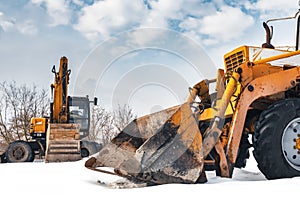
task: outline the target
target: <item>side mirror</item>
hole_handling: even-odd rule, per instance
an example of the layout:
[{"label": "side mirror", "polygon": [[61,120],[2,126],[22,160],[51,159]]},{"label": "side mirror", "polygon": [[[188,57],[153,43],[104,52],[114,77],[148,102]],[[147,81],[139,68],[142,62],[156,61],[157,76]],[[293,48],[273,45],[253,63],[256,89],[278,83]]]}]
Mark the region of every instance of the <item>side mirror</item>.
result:
[{"label": "side mirror", "polygon": [[96,107],[98,100],[98,98],[97,97],[94,97],[94,101],[93,102]]},{"label": "side mirror", "polygon": [[263,21],[263,26],[265,30],[266,34],[266,42],[263,44],[262,45],[263,48],[267,48],[274,49],[274,47],[271,43],[271,41],[273,34],[273,29],[272,25],[270,30],[270,28],[265,21],[264,23]]}]

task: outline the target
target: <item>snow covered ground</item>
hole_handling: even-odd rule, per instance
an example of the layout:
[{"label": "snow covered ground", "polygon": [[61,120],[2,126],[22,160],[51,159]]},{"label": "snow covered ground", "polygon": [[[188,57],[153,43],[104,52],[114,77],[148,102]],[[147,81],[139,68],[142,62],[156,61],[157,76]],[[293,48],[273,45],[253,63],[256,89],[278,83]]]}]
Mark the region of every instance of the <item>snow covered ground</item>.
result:
[{"label": "snow covered ground", "polygon": [[[178,199],[187,200],[187,198],[200,199],[257,199],[286,198],[291,197],[295,199],[299,199],[300,183],[300,178],[273,180],[272,181],[266,180],[256,167],[256,161],[251,157],[245,169],[235,169],[234,174],[232,179],[216,177],[214,172],[207,172],[208,180],[207,184],[197,184],[193,185],[185,184],[172,184],[140,188],[122,189],[113,189],[110,183],[120,180],[120,177],[104,174],[86,169],[84,165],[85,160],[75,162],[63,163],[52,163],[36,162],[32,163],[0,164],[0,199],[50,199],[54,200],[67,199],[106,199],[125,199],[140,200],[149,199],[153,200],[164,199]],[[98,180],[106,184],[98,184]]]}]

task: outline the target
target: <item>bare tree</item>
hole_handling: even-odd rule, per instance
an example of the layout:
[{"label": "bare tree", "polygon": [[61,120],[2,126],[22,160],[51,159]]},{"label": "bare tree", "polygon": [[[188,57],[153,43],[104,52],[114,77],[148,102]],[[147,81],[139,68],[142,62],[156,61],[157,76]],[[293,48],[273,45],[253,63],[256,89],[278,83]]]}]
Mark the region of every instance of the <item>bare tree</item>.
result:
[{"label": "bare tree", "polygon": [[91,111],[90,133],[87,139],[92,141],[101,142],[102,144],[106,144],[110,142],[112,138],[116,136],[117,132],[118,133],[128,124],[136,117],[133,113],[132,109],[127,105],[122,106],[118,105],[118,107],[112,112],[106,111],[103,107],[99,106],[94,106],[91,110]]},{"label": "bare tree", "polygon": [[9,142],[13,141],[12,132],[10,126],[8,122],[7,112],[8,108],[8,105],[5,100],[4,96],[1,96],[0,101],[0,141],[3,140],[7,143],[11,143]]},{"label": "bare tree", "polygon": [[113,111],[114,123],[113,123],[115,127],[119,132],[123,130],[133,119],[137,117],[133,112],[132,108],[130,108],[130,106],[126,104],[122,105],[124,106],[118,105],[117,109],[116,109]]},{"label": "bare tree", "polygon": [[0,92],[1,96],[0,101],[0,137],[8,143],[13,141],[17,139],[26,139],[29,134],[30,122],[31,117],[42,117],[48,113],[49,100],[47,97],[47,93],[45,89],[37,90],[36,86],[30,87],[24,85],[18,86],[15,81],[10,83],[4,82],[0,83]]},{"label": "bare tree", "polygon": [[105,144],[109,142],[116,132],[113,126],[113,117],[111,113],[106,111],[105,109],[100,106],[95,106],[91,108],[91,115],[90,130],[89,135],[86,139],[93,141],[100,142],[103,144]]}]

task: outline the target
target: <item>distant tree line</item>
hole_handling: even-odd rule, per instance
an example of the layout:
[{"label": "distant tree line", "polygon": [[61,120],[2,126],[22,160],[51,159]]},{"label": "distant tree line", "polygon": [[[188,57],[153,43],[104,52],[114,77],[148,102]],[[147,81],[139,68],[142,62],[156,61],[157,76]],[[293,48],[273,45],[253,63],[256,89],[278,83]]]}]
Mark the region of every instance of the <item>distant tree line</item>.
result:
[{"label": "distant tree line", "polygon": [[[40,89],[35,86],[29,86],[25,84],[19,85],[15,81],[11,82],[0,82],[0,142],[10,143],[16,140],[29,140],[30,120],[33,117],[42,117],[49,116],[49,104],[50,106],[48,90]],[[131,108],[127,105],[120,105],[112,111],[106,111],[103,107],[98,105],[99,106],[92,106],[91,109],[90,133],[86,140],[99,142],[105,144],[107,143],[131,121],[136,117]]]}]

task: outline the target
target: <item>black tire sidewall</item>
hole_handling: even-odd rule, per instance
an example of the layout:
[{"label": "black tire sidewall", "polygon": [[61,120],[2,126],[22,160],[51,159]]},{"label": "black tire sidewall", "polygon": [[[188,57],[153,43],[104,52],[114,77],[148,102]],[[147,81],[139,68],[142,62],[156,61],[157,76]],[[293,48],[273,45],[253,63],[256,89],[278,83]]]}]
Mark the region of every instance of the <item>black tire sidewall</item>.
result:
[{"label": "black tire sidewall", "polygon": [[[29,144],[23,141],[16,141],[12,143],[11,143],[8,148],[6,154],[7,163],[8,162],[12,163],[17,162],[31,162],[35,159],[34,158],[33,152]],[[23,158],[18,160],[14,158],[13,153],[14,149],[18,147],[24,148],[25,154]]]},{"label": "black tire sidewall", "polygon": [[254,156],[258,164],[258,167],[262,172],[268,179],[289,178],[300,175],[300,171],[298,171],[291,166],[286,159],[283,153],[282,148],[282,139],[283,133],[285,129],[290,122],[296,118],[300,117],[300,99],[285,99],[285,100],[277,102],[271,106],[265,111],[261,115],[258,124],[255,131],[254,152]]},{"label": "black tire sidewall", "polygon": [[87,148],[83,147],[81,147],[81,157],[84,158],[89,156],[90,154],[89,150]]}]

